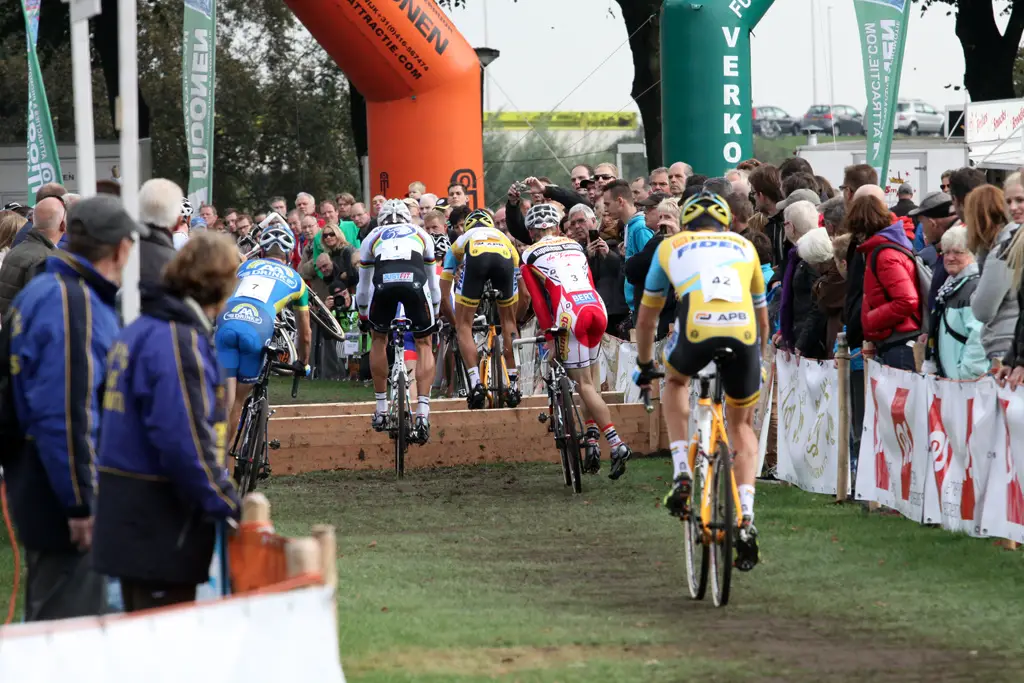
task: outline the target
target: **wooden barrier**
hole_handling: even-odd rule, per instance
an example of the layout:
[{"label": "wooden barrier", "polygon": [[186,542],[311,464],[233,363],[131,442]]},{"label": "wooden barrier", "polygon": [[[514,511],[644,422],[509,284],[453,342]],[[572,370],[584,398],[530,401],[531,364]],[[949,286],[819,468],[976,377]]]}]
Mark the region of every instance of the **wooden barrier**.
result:
[{"label": "wooden barrier", "polygon": [[[556,462],[557,454],[547,424],[538,420],[539,413],[547,411],[546,396],[524,398],[524,404],[514,409],[471,411],[465,409],[465,401],[455,399],[432,402],[431,437],[429,444],[411,446],[405,463],[410,468],[506,462]],[[269,437],[280,441],[280,449],[270,454],[274,475],[329,470],[391,469],[394,465],[394,446],[387,433],[375,433],[369,425],[374,403],[326,404],[280,408],[269,422]],[[609,392],[604,395],[619,434],[639,456],[667,449],[668,443],[661,414],[660,402],[656,402],[653,417],[647,414],[642,404],[624,404],[621,392]]]}]

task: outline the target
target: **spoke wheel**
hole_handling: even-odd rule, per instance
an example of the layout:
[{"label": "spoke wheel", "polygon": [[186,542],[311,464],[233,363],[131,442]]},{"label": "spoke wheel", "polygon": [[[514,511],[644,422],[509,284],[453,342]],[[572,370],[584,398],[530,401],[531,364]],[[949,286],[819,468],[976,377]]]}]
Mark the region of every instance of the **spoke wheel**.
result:
[{"label": "spoke wheel", "polygon": [[561,410],[565,434],[563,449],[570,476],[570,482],[574,492],[578,494],[582,493],[582,467],[581,450],[582,440],[578,431],[575,415],[576,411],[572,398],[572,391],[570,380],[566,377],[561,377],[559,381],[560,400],[562,405]]},{"label": "spoke wheel", "polygon": [[708,466],[706,458],[699,456],[694,468],[690,504],[691,512],[683,522],[685,546],[685,557],[687,572],[689,595],[696,600],[703,599],[706,592],[710,560],[710,549],[705,540],[704,528],[700,507],[707,481]]},{"label": "spoke wheel", "polygon": [[397,478],[404,478],[404,462],[408,436],[408,427],[406,397],[406,375],[399,372],[395,386],[396,394],[395,401],[391,404],[396,407],[394,417],[395,465]]},{"label": "spoke wheel", "polygon": [[572,486],[572,478],[568,458],[568,452],[565,446],[565,419],[561,401],[556,401],[552,396],[550,415],[549,419],[559,451],[564,483],[565,486]]},{"label": "spoke wheel", "polygon": [[732,487],[732,457],[725,442],[719,441],[715,447],[714,473],[712,482],[713,488],[711,492],[712,524],[712,597],[716,606],[726,606],[729,600],[736,528],[736,515]]},{"label": "spoke wheel", "polygon": [[490,381],[488,386],[488,390],[491,397],[491,406],[494,408],[501,408],[505,407],[504,369],[503,362],[503,358],[496,342],[490,350]]},{"label": "spoke wheel", "polygon": [[236,478],[239,490],[242,495],[252,492],[256,489],[259,471],[262,464],[265,447],[264,435],[268,411],[266,402],[261,401],[255,413],[248,413],[246,424],[244,428],[240,453],[240,461],[236,466]]},{"label": "spoke wheel", "polygon": [[336,341],[345,341],[345,333],[341,326],[323,302],[311,289],[307,289],[309,297],[309,310],[310,316],[314,324],[316,324],[327,337]]}]

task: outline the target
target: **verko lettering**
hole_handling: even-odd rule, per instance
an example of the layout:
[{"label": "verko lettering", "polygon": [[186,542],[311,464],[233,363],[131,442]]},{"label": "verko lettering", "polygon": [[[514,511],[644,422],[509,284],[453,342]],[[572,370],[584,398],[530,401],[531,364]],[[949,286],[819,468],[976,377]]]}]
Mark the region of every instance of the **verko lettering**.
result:
[{"label": "verko lettering", "polygon": [[200,28],[194,31],[192,49],[192,68],[188,107],[189,127],[188,131],[189,153],[189,164],[193,178],[204,179],[209,176],[209,153],[205,143],[207,139],[207,98],[209,93],[210,45],[208,30]]},{"label": "verko lettering", "polygon": [[[739,65],[739,56],[735,54],[725,54],[723,58],[723,105],[729,108],[735,108],[734,111],[726,111],[723,115],[723,133],[727,136],[738,136],[742,133],[739,122],[742,114],[740,106],[740,84],[737,82],[740,76]],[[723,145],[723,157],[727,163],[732,164],[738,163],[742,156],[742,150],[738,141],[732,140]],[[738,40],[741,28],[737,27],[722,27],[722,32],[728,49],[735,50],[738,46]],[[749,6],[751,0],[733,0],[733,5],[741,4],[744,8]]]}]

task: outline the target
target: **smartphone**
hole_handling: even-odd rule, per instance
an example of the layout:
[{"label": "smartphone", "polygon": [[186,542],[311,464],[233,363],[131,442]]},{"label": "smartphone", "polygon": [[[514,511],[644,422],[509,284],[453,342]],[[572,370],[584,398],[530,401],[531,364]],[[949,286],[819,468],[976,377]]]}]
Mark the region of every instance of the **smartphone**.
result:
[{"label": "smartphone", "polygon": [[516,187],[518,191],[522,194],[530,194],[532,190],[529,185],[521,181],[516,183]]},{"label": "smartphone", "polygon": [[599,229],[590,229],[589,232],[589,241],[594,242],[600,239],[599,233]]}]

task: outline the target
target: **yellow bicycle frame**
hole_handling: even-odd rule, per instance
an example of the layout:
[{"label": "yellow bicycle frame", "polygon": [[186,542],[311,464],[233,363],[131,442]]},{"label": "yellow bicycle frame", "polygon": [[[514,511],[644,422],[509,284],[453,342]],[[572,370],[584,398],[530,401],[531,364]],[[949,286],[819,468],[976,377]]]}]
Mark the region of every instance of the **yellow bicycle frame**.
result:
[{"label": "yellow bicycle frame", "polygon": [[[729,451],[729,443],[721,403],[713,403],[710,398],[700,397],[697,406],[711,409],[711,428],[709,438],[709,453],[704,454],[708,464],[708,473],[701,492],[700,509],[702,532],[702,543],[709,546],[713,538],[709,524],[712,517],[711,493],[716,487],[714,462],[717,452],[717,445],[722,442]],[[731,488],[736,516],[735,524],[738,528],[743,521],[739,495],[734,472],[731,468]],[[688,455],[690,471],[695,473],[700,437],[699,429],[691,438]],[[722,542],[724,534],[719,530],[715,537],[716,544]]]},{"label": "yellow bicycle frame", "polygon": [[[493,408],[497,405],[497,398],[491,394],[490,385],[490,371],[491,373],[490,352],[494,347],[497,336],[496,326],[489,324],[484,350],[480,358],[480,370],[481,382],[487,391],[488,407]],[[500,370],[503,376],[503,381],[502,386],[509,387],[509,381],[504,353],[499,356],[500,362]]]}]

